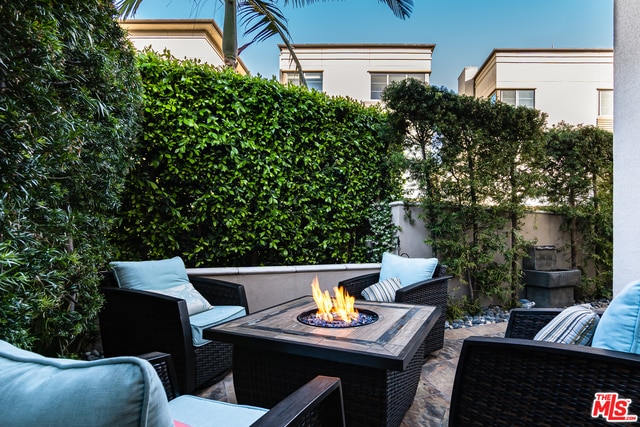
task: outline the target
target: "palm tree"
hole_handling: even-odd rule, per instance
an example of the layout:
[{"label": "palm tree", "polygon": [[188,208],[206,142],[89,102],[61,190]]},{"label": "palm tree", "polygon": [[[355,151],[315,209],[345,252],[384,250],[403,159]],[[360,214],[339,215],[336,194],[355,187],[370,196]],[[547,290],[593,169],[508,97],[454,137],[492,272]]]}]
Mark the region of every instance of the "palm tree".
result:
[{"label": "palm tree", "polygon": [[[301,65],[291,44],[291,37],[286,25],[286,19],[277,5],[277,0],[222,0],[224,4],[223,40],[222,45],[225,65],[234,69],[237,65],[237,59],[241,52],[251,44],[263,41],[278,34],[290,52],[298,71],[301,83],[306,85]],[[410,17],[413,6],[413,0],[377,0],[384,3],[391,9],[394,15],[402,19]],[[115,4],[121,18],[124,19],[135,16],[136,11],[143,0],[115,0]],[[241,19],[240,24],[245,27],[245,35],[254,35],[252,40],[239,48],[237,41],[238,15]],[[284,7],[290,3],[295,7],[300,7],[306,4],[311,4],[327,0],[284,0]],[[196,5],[202,0],[190,0]]]}]

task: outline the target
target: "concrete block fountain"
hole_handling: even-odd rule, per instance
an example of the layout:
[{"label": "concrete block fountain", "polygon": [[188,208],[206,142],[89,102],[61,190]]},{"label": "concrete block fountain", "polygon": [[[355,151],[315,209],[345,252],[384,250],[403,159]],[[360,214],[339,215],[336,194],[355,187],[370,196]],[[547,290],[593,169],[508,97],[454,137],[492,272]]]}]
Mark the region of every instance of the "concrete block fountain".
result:
[{"label": "concrete block fountain", "polygon": [[574,287],[580,284],[581,278],[581,274],[580,270],[567,270],[557,269],[557,251],[555,245],[546,245],[544,246],[533,246],[528,248],[528,257],[523,259],[523,270],[524,276],[523,280],[525,284],[527,298],[535,302],[535,306],[540,308],[549,307],[566,307],[574,304]]}]

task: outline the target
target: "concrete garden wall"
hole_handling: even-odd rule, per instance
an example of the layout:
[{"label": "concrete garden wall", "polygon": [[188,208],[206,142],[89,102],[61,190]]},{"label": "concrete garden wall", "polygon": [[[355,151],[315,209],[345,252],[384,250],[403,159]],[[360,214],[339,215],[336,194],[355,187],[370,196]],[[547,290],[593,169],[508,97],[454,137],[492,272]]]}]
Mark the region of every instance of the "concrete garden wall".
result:
[{"label": "concrete garden wall", "polygon": [[[288,266],[216,268],[200,268],[188,269],[188,273],[243,284],[245,287],[250,311],[255,312],[295,298],[311,294],[311,283],[317,274],[321,289],[328,290],[333,294],[332,288],[340,281],[348,278],[379,271],[380,263],[360,264],[312,265]],[[420,208],[415,206],[405,208],[402,202],[392,203],[392,217],[395,224],[400,226],[399,239],[399,253],[412,258],[432,257],[432,249],[424,243],[427,236],[427,229],[420,217]],[[569,242],[569,235],[561,230],[563,216],[542,212],[532,212],[525,217],[523,231],[526,239],[537,239],[537,245],[553,245],[558,248],[557,261],[557,269],[569,269],[568,252],[562,248]],[[449,294],[455,297],[466,295],[465,287],[455,278],[449,282]]]}]

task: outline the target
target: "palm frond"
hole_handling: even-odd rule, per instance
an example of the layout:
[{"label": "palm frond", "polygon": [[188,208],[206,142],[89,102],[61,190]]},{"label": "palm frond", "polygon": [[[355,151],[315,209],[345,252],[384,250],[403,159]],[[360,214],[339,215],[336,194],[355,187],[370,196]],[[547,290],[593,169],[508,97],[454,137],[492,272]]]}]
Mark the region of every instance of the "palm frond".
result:
[{"label": "palm frond", "polygon": [[115,0],[114,4],[118,12],[119,17],[122,19],[126,19],[132,17],[134,17],[136,12],[142,1],[143,0]]},{"label": "palm frond", "polygon": [[[391,9],[395,16],[400,18],[404,20],[405,19],[410,17],[413,9],[413,0],[377,0],[381,3],[384,3]],[[295,7],[300,7],[311,4],[317,3],[321,1],[323,2],[332,1],[330,0],[284,0],[284,6],[291,4]]]},{"label": "palm frond", "polygon": [[245,35],[248,36],[254,34],[253,38],[247,45],[264,41],[275,35],[279,35],[284,39],[290,40],[291,36],[287,28],[287,21],[281,10],[277,6],[274,2],[270,1],[256,0],[247,0],[238,4],[238,14],[240,23],[245,29]]},{"label": "palm frond", "polygon": [[245,27],[245,35],[255,34],[252,40],[238,49],[238,54],[251,44],[264,41],[275,35],[279,35],[281,39],[288,49],[295,64],[300,77],[300,82],[306,86],[306,81],[301,64],[298,59],[291,43],[291,36],[287,28],[287,21],[285,17],[273,0],[246,0],[238,4],[238,15],[240,20],[240,24]]}]

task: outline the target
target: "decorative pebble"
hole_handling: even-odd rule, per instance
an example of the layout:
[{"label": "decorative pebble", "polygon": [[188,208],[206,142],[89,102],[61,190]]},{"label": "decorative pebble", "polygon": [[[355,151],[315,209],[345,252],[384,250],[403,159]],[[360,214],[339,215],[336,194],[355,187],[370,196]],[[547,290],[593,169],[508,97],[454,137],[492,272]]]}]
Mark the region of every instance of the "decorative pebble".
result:
[{"label": "decorative pebble", "polygon": [[[456,329],[472,327],[487,324],[491,324],[504,322],[508,322],[510,313],[511,312],[498,306],[491,306],[493,307],[483,308],[481,315],[472,316],[468,314],[464,315],[462,318],[453,320],[453,322],[445,321],[445,329]],[[576,302],[576,304],[589,304],[595,309],[599,309],[606,308],[610,301],[606,299],[600,299],[596,301],[588,301]],[[525,300],[523,300],[524,306],[534,307],[536,302]]]}]

